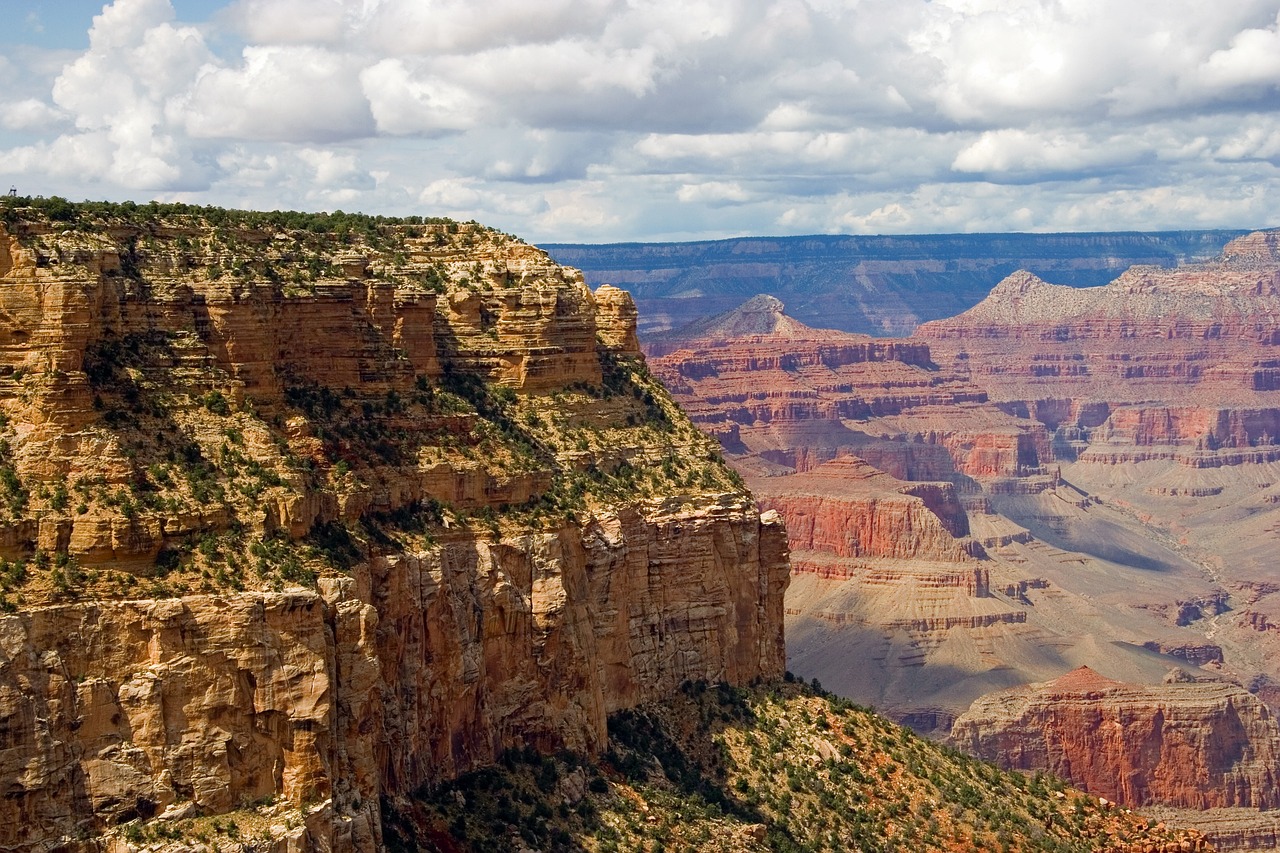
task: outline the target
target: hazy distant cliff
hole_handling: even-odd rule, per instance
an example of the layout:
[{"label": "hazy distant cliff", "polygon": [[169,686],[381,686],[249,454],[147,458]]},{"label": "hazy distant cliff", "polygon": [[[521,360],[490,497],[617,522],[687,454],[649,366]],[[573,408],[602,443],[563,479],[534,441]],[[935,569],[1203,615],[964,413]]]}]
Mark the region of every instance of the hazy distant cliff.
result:
[{"label": "hazy distant cliff", "polygon": [[554,244],[545,247],[557,261],[582,269],[589,284],[612,283],[631,290],[640,308],[642,337],[736,308],[741,302],[760,293],[782,298],[794,318],[814,327],[889,336],[907,335],[920,323],[957,314],[980,302],[997,282],[1018,269],[1028,269],[1052,281],[1075,286],[1102,285],[1133,264],[1172,266],[1183,261],[1215,256],[1229,240],[1245,232],[1225,231],[1126,233],[759,237],[687,243],[614,244],[606,245]]}]

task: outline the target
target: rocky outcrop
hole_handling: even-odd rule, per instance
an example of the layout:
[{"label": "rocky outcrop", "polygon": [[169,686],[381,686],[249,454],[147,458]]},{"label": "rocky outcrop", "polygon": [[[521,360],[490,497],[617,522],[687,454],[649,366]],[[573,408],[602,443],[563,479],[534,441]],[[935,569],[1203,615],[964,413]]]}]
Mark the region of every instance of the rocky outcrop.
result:
[{"label": "rocky outcrop", "polygon": [[630,294],[610,285],[602,285],[595,293],[597,326],[599,336],[605,347],[616,353],[631,356],[640,355],[640,345],[636,330],[638,314],[635,304]]},{"label": "rocky outcrop", "polygon": [[[679,340],[692,338],[728,342],[758,336],[777,338],[804,336],[810,329],[785,314],[783,302],[767,294],[760,294],[736,306],[733,310],[691,323],[675,332],[674,342],[678,344]],[[651,355],[663,355],[670,351],[671,344],[663,346],[664,336],[660,334],[650,339]]]},{"label": "rocky outcrop", "polygon": [[903,483],[853,457],[843,457],[802,474],[755,480],[755,493],[762,506],[778,511],[786,520],[792,550],[798,552],[818,551],[844,558],[870,557],[915,558],[961,563],[983,553],[980,546],[967,539],[968,520],[951,483]]},{"label": "rocky outcrop", "polygon": [[[887,341],[807,328],[785,314],[779,301],[763,296],[730,313],[647,345],[654,370],[702,429],[718,439],[763,506],[777,510],[787,523],[793,570],[787,608],[791,670],[817,677],[843,694],[925,729],[949,724],[975,697],[1028,665],[1022,651],[1040,629],[1030,623],[1034,597],[1051,585],[1024,572],[1021,552],[1039,545],[1025,528],[997,516],[989,496],[1036,478],[1039,492],[1052,492],[1059,481],[1048,463],[1054,455],[1046,426],[989,403],[980,389],[959,379],[960,370],[940,368],[918,341]],[[985,546],[1018,552],[1018,563],[994,559]]]},{"label": "rocky outcrop", "polygon": [[953,745],[1010,769],[1050,771],[1093,793],[1130,806],[1160,804],[1195,809],[1226,807],[1277,808],[1276,765],[1280,750],[1280,729],[1264,705],[1238,686],[1221,682],[1174,678],[1157,687],[1114,682],[1083,666],[1054,681],[985,696],[954,722],[950,739]]},{"label": "rocky outcrop", "polygon": [[270,800],[280,822],[249,843],[299,850],[377,850],[383,809],[516,749],[595,751],[604,743],[606,714],[663,697],[687,681],[743,683],[783,673],[782,602],[788,579],[786,534],[776,514],[762,513],[648,373],[635,343],[634,304],[617,289],[591,294],[574,271],[558,267],[537,250],[479,226],[429,222],[247,214],[176,207],[158,211],[75,208],[76,228],[60,228],[37,210],[6,210],[0,237],[0,438],[0,778],[5,779],[0,846],[15,850],[129,848],[147,840],[116,827],[128,821],[242,813]]}]

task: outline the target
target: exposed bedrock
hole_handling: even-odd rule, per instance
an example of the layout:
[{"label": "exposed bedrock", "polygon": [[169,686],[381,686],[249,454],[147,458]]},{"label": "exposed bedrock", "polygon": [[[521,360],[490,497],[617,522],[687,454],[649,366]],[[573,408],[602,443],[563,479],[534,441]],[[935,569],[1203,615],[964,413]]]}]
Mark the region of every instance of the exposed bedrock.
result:
[{"label": "exposed bedrock", "polygon": [[234,224],[261,215],[225,212],[216,224],[200,211],[98,224],[87,211],[74,229],[21,210],[0,231],[0,778],[0,848],[19,851],[129,849],[117,826],[136,817],[217,816],[269,800],[294,811],[272,842],[281,850],[379,850],[383,807],[495,760],[507,748],[599,750],[608,713],[666,696],[688,680],[742,684],[784,672],[783,597],[788,581],[788,547],[781,519],[760,509],[646,370],[635,337],[635,303],[614,287],[591,294],[575,271],[558,267],[538,250],[476,224],[356,222],[367,230],[337,234],[322,216],[311,230]]},{"label": "exposed bedrock", "polygon": [[1238,686],[1227,683],[1172,679],[1155,687],[1113,682],[1084,666],[1056,680],[983,696],[953,723],[951,744],[1011,769],[1050,771],[1096,794],[1133,807],[1156,804],[1195,809],[1230,807],[1272,809],[1278,806],[1276,765],[1280,754],[1280,730],[1264,705]]}]

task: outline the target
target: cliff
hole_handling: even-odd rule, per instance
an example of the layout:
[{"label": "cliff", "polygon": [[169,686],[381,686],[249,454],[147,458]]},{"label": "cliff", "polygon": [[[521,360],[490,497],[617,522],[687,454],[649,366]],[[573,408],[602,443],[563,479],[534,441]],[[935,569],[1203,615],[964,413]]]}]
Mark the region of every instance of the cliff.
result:
[{"label": "cliff", "polygon": [[1011,769],[1050,772],[1116,802],[1135,807],[1156,804],[1193,809],[1226,808],[1274,809],[1277,805],[1276,765],[1280,742],[1280,728],[1262,703],[1238,686],[1220,682],[1173,678],[1161,685],[1146,686],[1114,682],[1083,666],[1053,681],[984,696],[955,722],[949,741],[957,747]]},{"label": "cliff", "polygon": [[0,846],[17,850],[140,845],[133,819],[227,816],[249,827],[270,802],[261,842],[296,849],[376,850],[384,820],[418,791],[493,762],[509,748],[600,750],[608,713],[666,696],[688,679],[741,683],[783,672],[782,595],[787,583],[786,537],[776,515],[761,516],[734,476],[648,373],[636,347],[633,303],[615,288],[592,295],[576,272],[559,267],[538,250],[481,226],[436,220],[242,213],[180,206],[4,206],[0,236],[0,582],[0,778],[6,779]]},{"label": "cliff", "polygon": [[1105,286],[1081,289],[1049,284],[1023,270],[1004,279],[981,303],[951,319],[924,323],[915,334],[931,342],[945,364],[957,358],[973,363],[972,376],[998,400],[1030,400],[1053,396],[1106,401],[1113,404],[1157,398],[1170,401],[1186,399],[1193,388],[1208,387],[1218,401],[1248,405],[1273,386],[1274,345],[1279,342],[1280,258],[1273,254],[1265,232],[1233,240],[1218,259],[1167,269],[1135,266]]},{"label": "cliff", "polygon": [[[1048,436],[1040,425],[1023,421],[987,404],[987,394],[963,380],[956,369],[943,370],[934,364],[928,346],[914,340],[887,340],[807,327],[786,315],[781,301],[759,296],[733,311],[645,345],[653,370],[698,426],[718,437],[733,454],[751,453],[802,472],[844,454],[854,454],[902,479],[947,479],[957,473],[981,477],[1006,475],[1039,465],[1038,454],[1048,454]],[[878,425],[875,431],[860,428],[869,421]]]},{"label": "cliff", "polygon": [[962,540],[969,533],[968,520],[952,483],[904,483],[853,457],[842,457],[806,472],[789,477],[759,478],[755,491],[763,507],[776,510],[786,520],[792,553],[817,551],[844,558],[868,557],[915,558],[961,563],[982,552],[974,542]]}]

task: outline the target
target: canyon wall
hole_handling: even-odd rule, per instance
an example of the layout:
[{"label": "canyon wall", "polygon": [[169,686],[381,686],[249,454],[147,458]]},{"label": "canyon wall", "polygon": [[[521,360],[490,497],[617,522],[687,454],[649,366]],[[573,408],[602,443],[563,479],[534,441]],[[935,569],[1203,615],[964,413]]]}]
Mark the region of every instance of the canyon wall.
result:
[{"label": "canyon wall", "polygon": [[932,559],[947,562],[963,562],[982,550],[974,543],[966,540],[969,523],[952,483],[903,483],[875,469],[856,457],[846,456],[792,477],[780,478],[776,484],[765,482],[759,497],[762,506],[777,510],[788,522],[789,541],[794,552],[818,551],[844,558],[872,557]]},{"label": "canyon wall", "polygon": [[121,824],[139,818],[235,815],[246,827],[267,820],[254,844],[290,849],[376,850],[382,815],[419,789],[492,763],[507,749],[601,749],[607,713],[665,696],[687,680],[746,682],[783,673],[782,600],[787,583],[787,541],[777,514],[761,514],[714,451],[647,373],[635,339],[635,305],[616,288],[592,294],[578,276],[527,245],[479,226],[437,221],[310,218],[166,207],[76,207],[73,222],[53,221],[38,210],[6,209],[0,236],[0,609],[0,767],[6,784],[0,845],[12,850],[130,848]]},{"label": "canyon wall", "polygon": [[1114,802],[1135,807],[1160,804],[1200,810],[1216,808],[1275,809],[1280,803],[1276,774],[1280,748],[1280,729],[1264,704],[1235,684],[1196,681],[1182,674],[1159,685],[1136,685],[1113,681],[1083,666],[1053,681],[984,696],[955,722],[949,742],[958,748],[1011,769],[1052,772]]}]

